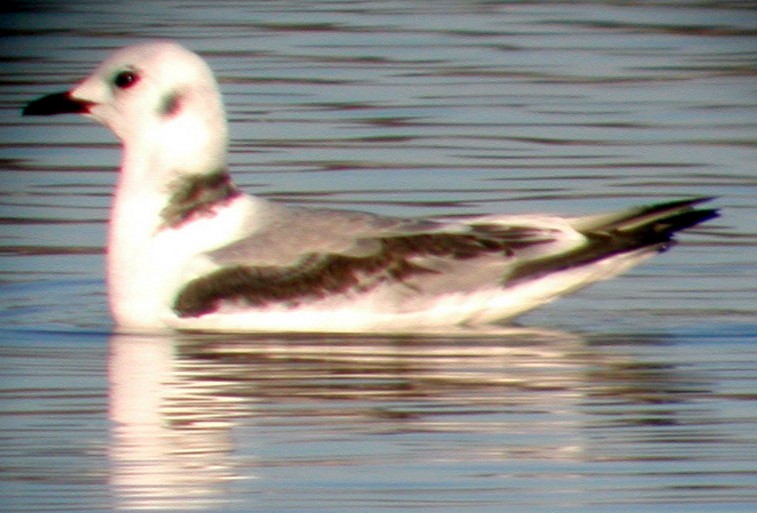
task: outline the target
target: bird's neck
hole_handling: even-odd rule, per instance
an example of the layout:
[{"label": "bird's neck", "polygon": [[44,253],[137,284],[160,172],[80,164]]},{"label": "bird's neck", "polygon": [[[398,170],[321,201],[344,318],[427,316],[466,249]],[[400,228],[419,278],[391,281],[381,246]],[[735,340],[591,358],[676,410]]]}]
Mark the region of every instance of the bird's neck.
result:
[{"label": "bird's neck", "polygon": [[186,175],[195,175],[214,174],[220,169],[225,169],[228,146],[227,126],[223,118],[223,111],[217,112],[218,107],[213,114],[190,112],[167,119],[160,119],[151,124],[130,132],[130,137],[123,139],[124,152],[119,187],[137,190],[152,189],[157,192],[165,192],[172,187],[177,179]]},{"label": "bird's neck", "polygon": [[120,311],[154,296],[156,301],[160,299],[157,294],[144,292],[152,289],[152,282],[176,272],[183,265],[182,258],[202,249],[198,247],[176,248],[175,258],[165,259],[165,253],[171,253],[170,244],[186,222],[212,216],[219,206],[230,203],[239,193],[227,173],[225,158],[226,143],[224,130],[222,134],[210,134],[204,139],[173,139],[161,133],[125,144],[122,165],[112,204],[107,255],[108,278],[113,312],[119,322],[134,322],[133,315]]},{"label": "bird's neck", "polygon": [[[111,232],[123,239],[118,233],[131,233],[130,237],[139,239],[134,232],[142,231],[145,237],[162,227],[176,225],[213,201],[226,199],[232,196],[236,190],[226,170],[226,147],[225,134],[219,134],[193,142],[177,137],[173,138],[157,133],[125,144],[121,169],[116,187],[111,220]],[[132,219],[136,216],[143,220],[138,227]]]},{"label": "bird's neck", "polygon": [[186,223],[203,216],[212,216],[217,209],[227,204],[233,199],[240,195],[241,191],[234,185],[227,170],[222,168],[207,173],[193,174],[184,174],[179,177],[170,185],[168,201],[160,212],[161,224],[161,229],[177,229]]}]

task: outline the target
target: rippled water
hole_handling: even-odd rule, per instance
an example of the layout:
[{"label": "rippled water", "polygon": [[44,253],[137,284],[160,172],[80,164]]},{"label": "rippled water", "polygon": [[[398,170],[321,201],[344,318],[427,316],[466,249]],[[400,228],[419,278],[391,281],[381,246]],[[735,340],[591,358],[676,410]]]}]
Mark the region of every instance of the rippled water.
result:
[{"label": "rippled water", "polygon": [[[757,16],[750,2],[490,2],[456,1],[94,2],[12,2],[0,18],[0,338],[0,509],[15,512],[105,511],[139,509],[170,511],[590,511],[753,511],[757,502],[757,397],[757,175],[755,171]],[[548,212],[577,214],[684,196],[715,195],[724,217],[684,236],[680,246],[634,271],[519,319],[520,328],[443,337],[143,337],[113,335],[105,305],[102,256],[109,201],[120,152],[108,131],[78,118],[30,119],[19,117],[23,102],[66,87],[89,72],[112,48],[158,36],[177,39],[207,58],[221,82],[231,122],[233,174],[245,190],[291,203],[341,206],[397,215],[457,215],[484,212]]]}]

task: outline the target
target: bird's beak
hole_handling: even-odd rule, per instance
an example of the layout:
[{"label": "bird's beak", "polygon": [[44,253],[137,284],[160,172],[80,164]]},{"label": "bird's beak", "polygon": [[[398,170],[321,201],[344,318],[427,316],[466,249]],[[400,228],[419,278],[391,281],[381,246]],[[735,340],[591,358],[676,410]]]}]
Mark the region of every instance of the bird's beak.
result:
[{"label": "bird's beak", "polygon": [[31,102],[23,109],[22,114],[26,116],[33,115],[46,115],[65,114],[69,113],[76,114],[88,114],[93,103],[83,100],[77,99],[71,96],[70,92],[63,92],[45,96]]}]

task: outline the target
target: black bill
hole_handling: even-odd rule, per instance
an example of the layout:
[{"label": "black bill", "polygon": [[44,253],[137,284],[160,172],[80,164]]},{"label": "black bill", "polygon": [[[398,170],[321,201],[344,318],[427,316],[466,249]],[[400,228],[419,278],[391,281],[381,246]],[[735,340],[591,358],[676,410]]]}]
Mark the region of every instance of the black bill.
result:
[{"label": "black bill", "polygon": [[26,116],[34,115],[77,114],[87,114],[92,104],[93,103],[72,98],[68,92],[63,92],[45,96],[31,102],[23,109],[22,114]]}]

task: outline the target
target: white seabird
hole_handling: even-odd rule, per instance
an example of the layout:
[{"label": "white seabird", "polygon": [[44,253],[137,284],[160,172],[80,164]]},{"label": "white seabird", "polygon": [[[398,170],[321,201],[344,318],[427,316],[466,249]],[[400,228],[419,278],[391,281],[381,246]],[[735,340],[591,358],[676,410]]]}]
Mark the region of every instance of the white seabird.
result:
[{"label": "white seabird", "polygon": [[198,55],[172,42],[154,42],[120,49],[70,91],[46,96],[26,105],[24,115],[83,114],[109,127],[123,143],[123,157],[112,210],[107,255],[108,297],[113,318],[121,329],[176,329],[226,331],[408,332],[501,322],[589,284],[617,275],[672,244],[672,234],[717,216],[716,210],[693,208],[709,198],[683,200],[614,213],[575,218],[529,215],[493,215],[454,220],[392,218],[359,212],[289,207],[244,194],[234,185],[227,170],[227,127],[223,105],[212,71]]}]

